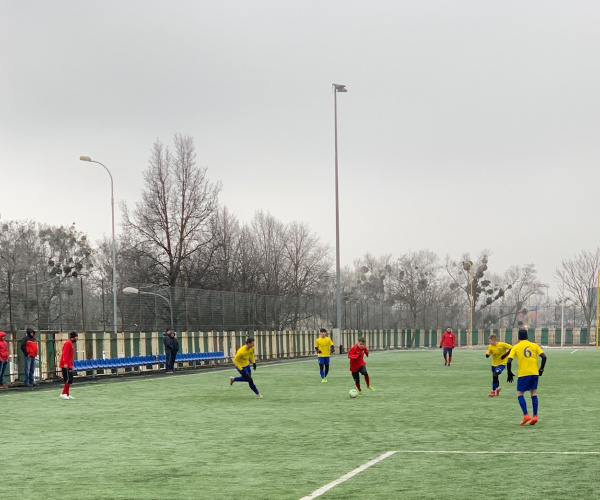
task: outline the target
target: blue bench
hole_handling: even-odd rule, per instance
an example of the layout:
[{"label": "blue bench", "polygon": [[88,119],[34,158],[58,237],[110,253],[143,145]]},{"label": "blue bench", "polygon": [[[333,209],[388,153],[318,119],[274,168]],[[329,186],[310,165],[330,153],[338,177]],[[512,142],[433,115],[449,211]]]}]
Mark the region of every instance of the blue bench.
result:
[{"label": "blue bench", "polygon": [[[83,371],[115,369],[165,363],[167,357],[163,354],[158,356],[154,355],[138,356],[118,358],[78,360],[74,361],[74,371]],[[209,361],[214,360],[227,359],[222,350],[216,352],[194,353],[177,353],[175,363],[186,362]]]}]

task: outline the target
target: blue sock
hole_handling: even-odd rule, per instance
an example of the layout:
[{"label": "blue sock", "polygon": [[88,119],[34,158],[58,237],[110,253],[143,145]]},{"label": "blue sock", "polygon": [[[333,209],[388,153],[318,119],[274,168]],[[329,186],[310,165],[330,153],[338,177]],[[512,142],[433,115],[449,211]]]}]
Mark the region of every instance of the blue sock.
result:
[{"label": "blue sock", "polygon": [[252,389],[255,394],[258,395],[259,393],[259,392],[256,386],[252,383],[253,384],[249,384],[251,389]]},{"label": "blue sock", "polygon": [[533,395],[535,396],[531,396],[532,403],[533,409],[533,415],[537,415],[538,409],[538,399],[537,395]]},{"label": "blue sock", "polygon": [[494,391],[499,387],[499,383],[493,383],[492,386],[492,390]]},{"label": "blue sock", "polygon": [[527,414],[527,407],[525,399],[523,395],[519,395],[518,398],[518,400],[524,415]]},{"label": "blue sock", "polygon": [[324,378],[325,376],[324,369],[324,365],[319,365],[320,367],[320,374],[321,378]]}]

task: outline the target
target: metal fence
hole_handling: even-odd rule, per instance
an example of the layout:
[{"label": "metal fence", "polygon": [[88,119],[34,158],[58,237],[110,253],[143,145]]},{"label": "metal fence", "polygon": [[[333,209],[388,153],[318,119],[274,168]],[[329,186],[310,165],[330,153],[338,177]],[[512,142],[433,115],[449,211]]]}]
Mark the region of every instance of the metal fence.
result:
[{"label": "metal fence", "polygon": [[[245,293],[196,289],[192,288],[128,285],[120,284],[117,295],[117,332],[136,331],[140,332],[159,331],[171,326],[178,331],[233,331],[317,329],[321,327],[332,328],[336,320],[336,303],[334,295],[309,297],[269,296]],[[35,279],[15,279],[0,280],[0,330],[12,332],[29,327],[39,330],[64,332],[70,330],[113,332],[113,295],[108,283],[87,278],[54,279],[42,281]],[[424,305],[417,310],[416,319],[407,305],[364,300],[344,300],[342,304],[342,329],[438,329],[450,326],[456,330],[469,328],[471,315],[468,304],[457,306]],[[569,304],[564,310],[564,321],[560,306],[531,306],[517,314],[502,306],[488,307],[485,311],[476,313],[474,326],[488,328],[512,328],[520,321],[534,328],[558,328],[564,322],[565,327],[580,328],[588,326],[581,308]],[[128,294],[122,290],[135,288],[138,293]]]},{"label": "metal fence", "polygon": [[[315,330],[261,331],[247,332],[243,331],[181,331],[177,333],[181,353],[203,353],[220,351],[226,356],[222,359],[201,361],[197,363],[181,361],[177,368],[187,368],[191,366],[216,366],[229,364],[237,349],[243,344],[249,332],[256,340],[256,357],[261,361],[314,356],[314,344],[319,332]],[[157,360],[135,367],[79,371],[77,376],[122,375],[133,372],[154,372],[164,368],[157,356],[164,354],[163,335],[157,332],[129,332],[116,334],[89,331],[80,335],[76,347],[75,360],[128,358],[134,356],[154,356]],[[340,340],[345,351],[361,337],[365,337],[370,350],[424,348],[437,348],[443,329],[429,329],[343,330]],[[39,350],[35,365],[35,380],[60,379],[59,361],[64,343],[68,337],[67,333],[39,331],[37,335]],[[595,330],[589,332],[584,328],[529,328],[529,339],[544,346],[590,346],[596,343]],[[457,347],[487,346],[489,334],[494,333],[501,340],[512,344],[517,341],[517,328],[506,328],[502,329],[456,330]],[[19,345],[26,332],[20,331],[8,335],[9,364],[5,379],[9,384],[20,385],[24,377],[24,356]]]}]

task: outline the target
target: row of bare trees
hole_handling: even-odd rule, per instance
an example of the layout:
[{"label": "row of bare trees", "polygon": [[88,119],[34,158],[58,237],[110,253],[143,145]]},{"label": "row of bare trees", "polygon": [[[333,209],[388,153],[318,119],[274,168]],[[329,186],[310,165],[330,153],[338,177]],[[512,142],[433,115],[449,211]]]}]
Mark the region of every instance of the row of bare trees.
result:
[{"label": "row of bare trees", "polygon": [[[250,222],[243,223],[224,206],[219,204],[220,184],[210,181],[206,167],[199,166],[193,137],[175,134],[172,147],[156,140],[151,150],[140,200],[132,207],[121,203],[123,232],[118,236],[117,271],[119,286],[159,285],[174,289],[197,288],[291,297],[332,297],[334,287],[331,249],[314,234],[306,223],[295,222],[284,224],[268,213],[259,210]],[[503,272],[493,270],[490,250],[485,250],[475,257],[466,252],[456,259],[447,256],[444,261],[431,251],[423,250],[395,256],[389,255],[377,257],[367,254],[342,271],[343,300],[373,301],[387,306],[409,308],[414,328],[430,326],[432,311],[440,308],[464,310],[466,302],[473,313],[473,326],[485,327],[501,321],[510,327],[530,304],[550,305],[546,285],[538,280],[534,264],[516,265]],[[63,312],[60,306],[61,293],[76,286],[77,277],[86,274],[97,284],[98,294],[111,279],[112,267],[111,240],[105,239],[93,247],[76,227],[53,227],[29,221],[5,221],[0,238],[0,324],[6,324],[7,300],[3,295],[11,278],[13,288],[28,280],[51,283],[43,300],[49,316]],[[555,301],[571,300],[583,308],[590,328],[595,314],[592,291],[600,264],[600,248],[593,252],[584,251],[571,260],[562,261],[555,276],[564,286],[564,293]],[[291,319],[292,327],[299,320]]]}]

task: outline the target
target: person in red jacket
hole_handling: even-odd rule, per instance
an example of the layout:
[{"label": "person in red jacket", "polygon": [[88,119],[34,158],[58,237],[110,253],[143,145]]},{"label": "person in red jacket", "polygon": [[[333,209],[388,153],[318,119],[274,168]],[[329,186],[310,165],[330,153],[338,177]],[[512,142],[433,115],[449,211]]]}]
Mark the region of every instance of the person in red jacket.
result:
[{"label": "person in red jacket", "polygon": [[36,337],[36,332],[31,328],[27,328],[26,335],[21,342],[21,349],[25,357],[25,374],[24,386],[33,386],[34,384],[35,358],[37,358],[38,350],[38,345]]},{"label": "person in red jacket", "polygon": [[6,368],[8,364],[9,356],[8,345],[5,339],[6,335],[5,331],[0,331],[0,389],[5,389],[8,387],[4,385],[3,379]]},{"label": "person in red jacket", "polygon": [[366,364],[364,360],[364,355],[369,356],[369,352],[366,346],[366,340],[363,338],[359,338],[357,344],[350,349],[348,353],[348,357],[350,360],[350,370],[360,397],[362,394],[360,382],[360,374],[362,374],[369,390],[375,391],[374,387],[370,385],[370,380],[366,368]]},{"label": "person in red jacket", "polygon": [[60,369],[61,367],[64,383],[64,387],[60,397],[63,399],[75,399],[69,393],[70,386],[73,382],[73,366],[75,350],[75,344],[78,339],[78,333],[74,331],[69,334],[69,339],[64,343],[59,365]]},{"label": "person in red jacket", "polygon": [[448,327],[446,332],[444,332],[441,338],[439,347],[442,348],[443,346],[443,354],[445,361],[445,365],[450,366],[452,358],[452,351],[454,347],[456,342],[456,338],[454,333],[452,332],[452,328]]}]

